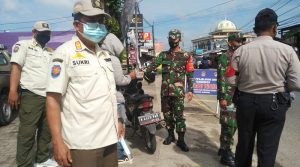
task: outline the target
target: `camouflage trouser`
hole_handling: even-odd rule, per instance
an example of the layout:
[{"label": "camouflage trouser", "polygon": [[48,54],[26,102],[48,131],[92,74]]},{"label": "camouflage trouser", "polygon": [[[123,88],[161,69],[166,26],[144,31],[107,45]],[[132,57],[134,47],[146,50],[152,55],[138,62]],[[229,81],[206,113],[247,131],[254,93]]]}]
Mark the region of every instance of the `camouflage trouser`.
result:
[{"label": "camouflage trouser", "polygon": [[175,124],[176,126],[176,132],[184,132],[186,131],[186,127],[185,120],[183,116],[184,104],[184,97],[163,96],[162,96],[161,99],[162,112],[163,112],[165,123],[166,121],[166,127],[168,130],[172,130],[175,129]]},{"label": "camouflage trouser", "polygon": [[233,137],[237,128],[236,115],[235,109],[234,111],[226,110],[221,109],[220,116],[221,131],[220,140],[220,148],[223,149],[230,149],[230,148],[234,141]]}]

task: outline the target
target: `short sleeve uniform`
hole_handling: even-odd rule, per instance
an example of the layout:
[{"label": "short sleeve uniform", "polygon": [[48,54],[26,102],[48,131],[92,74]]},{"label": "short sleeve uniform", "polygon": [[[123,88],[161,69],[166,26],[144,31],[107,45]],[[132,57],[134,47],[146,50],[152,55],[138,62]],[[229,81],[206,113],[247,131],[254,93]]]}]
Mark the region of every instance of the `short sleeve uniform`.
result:
[{"label": "short sleeve uniform", "polygon": [[97,46],[96,53],[91,51],[80,41],[78,37],[74,37],[72,40],[67,42],[62,45],[55,51],[51,64],[48,76],[47,92],[54,92],[62,95],[62,111],[61,115],[62,127],[62,135],[66,144],[68,145],[70,149],[95,149],[104,147],[113,144],[117,142],[117,129],[118,125],[117,114],[116,89],[111,60],[108,52],[102,50]]},{"label": "short sleeve uniform", "polygon": [[51,49],[47,47],[42,48],[34,39],[31,40],[23,40],[16,43],[13,47],[11,61],[11,63],[15,63],[19,65],[21,68],[21,72],[20,85],[22,89],[27,89],[32,92],[38,95],[42,96],[46,96],[46,91],[47,75],[51,58],[52,56],[52,49]]}]

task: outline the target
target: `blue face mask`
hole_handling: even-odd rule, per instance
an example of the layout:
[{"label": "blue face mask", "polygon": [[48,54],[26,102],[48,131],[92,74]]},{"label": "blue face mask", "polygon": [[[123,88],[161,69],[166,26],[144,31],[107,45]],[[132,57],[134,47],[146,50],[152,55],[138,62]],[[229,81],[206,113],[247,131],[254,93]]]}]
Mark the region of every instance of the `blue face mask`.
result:
[{"label": "blue face mask", "polygon": [[82,23],[83,25],[83,36],[89,40],[95,43],[99,43],[107,34],[108,33],[106,28],[104,24],[94,23]]}]

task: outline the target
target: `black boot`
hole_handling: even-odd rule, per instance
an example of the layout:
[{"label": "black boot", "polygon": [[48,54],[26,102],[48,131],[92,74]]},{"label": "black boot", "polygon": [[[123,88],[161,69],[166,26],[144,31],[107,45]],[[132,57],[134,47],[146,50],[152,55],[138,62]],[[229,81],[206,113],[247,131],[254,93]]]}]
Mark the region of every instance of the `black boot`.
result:
[{"label": "black boot", "polygon": [[186,152],[190,151],[189,150],[189,149],[184,140],[184,136],[185,132],[178,132],[178,140],[176,145],[183,151]]},{"label": "black boot", "polygon": [[230,167],[235,167],[234,155],[233,154],[231,150],[230,149],[226,149],[221,155],[221,159],[220,161],[221,163]]},{"label": "black boot", "polygon": [[175,142],[175,138],[174,131],[173,129],[169,129],[168,132],[168,137],[164,140],[163,144],[166,145],[168,145],[172,143],[170,142]]},{"label": "black boot", "polygon": [[218,152],[218,156],[220,156],[224,154],[225,150],[221,148],[219,148]]}]

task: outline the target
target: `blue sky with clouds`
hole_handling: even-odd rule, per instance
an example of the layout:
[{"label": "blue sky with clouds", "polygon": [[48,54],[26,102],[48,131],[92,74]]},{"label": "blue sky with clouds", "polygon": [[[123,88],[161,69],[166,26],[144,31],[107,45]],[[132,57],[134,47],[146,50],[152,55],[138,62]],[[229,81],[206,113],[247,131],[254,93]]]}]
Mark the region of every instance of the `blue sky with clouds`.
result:
[{"label": "blue sky with clouds", "polygon": [[[191,40],[202,36],[206,36],[210,31],[214,30],[218,22],[226,18],[234,23],[239,28],[243,27],[242,29],[244,32],[251,31],[255,21],[251,22],[259,10],[267,7],[271,7],[276,11],[278,15],[284,14],[278,18],[280,21],[295,15],[300,14],[300,0],[143,0],[139,0],[140,11],[149,22],[155,24],[155,39],[160,42],[167,44],[167,34],[170,29],[175,28],[180,29],[183,33],[183,37],[184,49],[189,50],[191,47]],[[71,18],[72,8],[75,0],[1,0],[0,15],[0,32],[4,30],[15,31],[31,31],[34,21],[39,20],[47,20],[51,25],[53,30],[72,30],[72,16]],[[144,31],[152,31],[145,22],[144,24]]]}]

